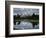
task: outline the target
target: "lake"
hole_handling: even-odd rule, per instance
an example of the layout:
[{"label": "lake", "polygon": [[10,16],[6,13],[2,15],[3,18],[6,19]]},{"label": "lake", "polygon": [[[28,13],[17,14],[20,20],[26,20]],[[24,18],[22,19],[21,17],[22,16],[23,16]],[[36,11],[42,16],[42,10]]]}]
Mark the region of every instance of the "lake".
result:
[{"label": "lake", "polygon": [[38,20],[32,20],[26,19],[22,19],[20,20],[15,20],[14,23],[14,30],[20,30],[31,29],[39,29],[39,24]]}]

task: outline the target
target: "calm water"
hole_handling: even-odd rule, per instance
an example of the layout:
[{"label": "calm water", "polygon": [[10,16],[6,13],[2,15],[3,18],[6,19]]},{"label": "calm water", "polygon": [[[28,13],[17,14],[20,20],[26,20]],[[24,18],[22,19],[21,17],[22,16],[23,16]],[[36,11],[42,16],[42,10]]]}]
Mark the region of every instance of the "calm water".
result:
[{"label": "calm water", "polygon": [[26,20],[21,20],[15,21],[14,26],[14,30],[20,30],[31,29],[39,29],[39,23],[37,22],[33,22],[30,20],[24,19]]}]

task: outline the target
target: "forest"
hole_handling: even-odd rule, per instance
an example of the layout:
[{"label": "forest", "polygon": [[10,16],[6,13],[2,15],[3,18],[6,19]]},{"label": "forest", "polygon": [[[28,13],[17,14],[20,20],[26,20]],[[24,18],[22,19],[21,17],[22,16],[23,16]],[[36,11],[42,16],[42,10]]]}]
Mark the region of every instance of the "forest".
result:
[{"label": "forest", "polygon": [[14,20],[17,19],[30,19],[35,20],[39,20],[39,15],[35,15],[34,12],[32,16],[31,16],[19,17],[22,16],[18,14],[16,15],[18,16],[14,15]]}]

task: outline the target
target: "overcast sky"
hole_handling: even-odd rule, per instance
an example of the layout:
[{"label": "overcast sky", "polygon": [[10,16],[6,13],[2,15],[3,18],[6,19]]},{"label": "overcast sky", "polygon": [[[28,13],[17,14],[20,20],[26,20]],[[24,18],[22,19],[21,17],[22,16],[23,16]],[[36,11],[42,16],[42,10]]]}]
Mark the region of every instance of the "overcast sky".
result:
[{"label": "overcast sky", "polygon": [[17,15],[18,14],[22,16],[28,15],[26,16],[31,15],[34,13],[38,15],[39,15],[39,9],[29,8],[14,8],[13,11],[13,15]]}]

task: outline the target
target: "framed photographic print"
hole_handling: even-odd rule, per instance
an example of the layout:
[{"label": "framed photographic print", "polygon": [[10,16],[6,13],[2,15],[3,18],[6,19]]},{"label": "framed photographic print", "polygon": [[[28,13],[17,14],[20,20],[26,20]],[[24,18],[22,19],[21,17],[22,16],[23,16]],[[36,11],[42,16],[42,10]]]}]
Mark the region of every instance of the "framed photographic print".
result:
[{"label": "framed photographic print", "polygon": [[6,29],[5,27],[6,31],[6,37],[11,37],[24,36],[29,36],[40,35],[44,35],[45,33],[45,6],[44,8],[45,4],[44,3],[40,3],[39,1],[39,3],[35,2],[27,2],[13,1],[6,1],[5,4],[6,4],[5,7],[5,12],[6,10],[5,15],[6,17],[5,18],[6,24],[5,22],[6,26]]}]

